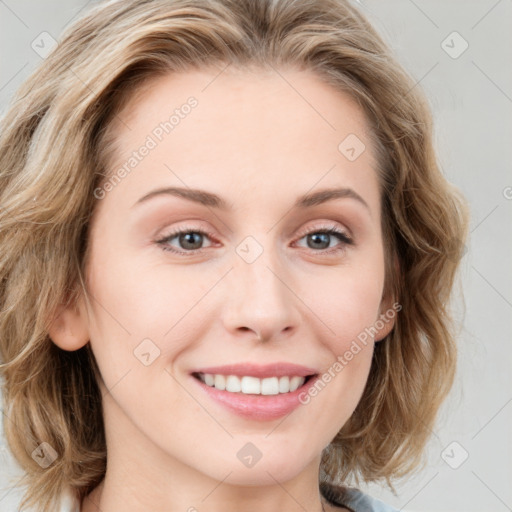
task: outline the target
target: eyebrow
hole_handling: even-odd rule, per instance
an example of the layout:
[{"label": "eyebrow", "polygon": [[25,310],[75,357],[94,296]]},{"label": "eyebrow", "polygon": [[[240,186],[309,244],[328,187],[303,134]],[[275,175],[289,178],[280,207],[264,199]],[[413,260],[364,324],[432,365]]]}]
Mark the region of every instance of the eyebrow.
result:
[{"label": "eyebrow", "polygon": [[[161,195],[169,195],[183,198],[190,201],[214,208],[224,210],[229,210],[231,206],[226,200],[213,193],[198,189],[175,187],[167,187],[153,190],[140,198],[131,208],[152,198]],[[353,189],[347,188],[331,188],[321,190],[313,193],[309,193],[299,197],[294,204],[292,208],[299,209],[303,209],[321,204],[331,200],[342,198],[352,198],[363,204],[369,211],[370,209],[366,201],[357,193]]]}]

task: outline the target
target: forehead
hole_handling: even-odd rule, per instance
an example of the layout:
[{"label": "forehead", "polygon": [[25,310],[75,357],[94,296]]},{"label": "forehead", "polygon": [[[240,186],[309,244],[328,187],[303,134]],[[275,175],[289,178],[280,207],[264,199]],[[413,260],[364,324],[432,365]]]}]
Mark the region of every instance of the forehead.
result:
[{"label": "forehead", "polygon": [[[311,71],[288,70],[239,70],[228,67],[223,70],[192,70],[187,72],[173,73],[150,80],[129,100],[113,124],[117,148],[109,169],[112,173],[130,160],[132,154],[150,141],[152,147],[130,172],[129,179],[123,180],[122,187],[132,203],[156,185],[174,185],[207,188],[224,196],[231,190],[239,197],[260,197],[269,201],[268,190],[285,193],[289,191],[291,197],[303,194],[317,185],[323,187],[344,185],[364,192],[367,203],[378,201],[378,188],[369,127],[362,110],[350,96],[325,83]],[[357,152],[362,151],[355,160],[345,153],[352,145]],[[192,97],[195,107],[190,107]]]},{"label": "forehead", "polygon": [[[294,69],[278,70],[239,69],[229,67],[222,69],[205,69],[171,73],[148,80],[130,96],[122,111],[112,123],[116,134],[128,142],[142,132],[150,133],[158,123],[169,119],[173,113],[179,114],[180,109],[192,97],[196,99],[199,107],[193,109],[192,123],[196,131],[202,127],[210,128],[213,120],[217,129],[226,131],[238,125],[247,135],[251,126],[256,133],[264,127],[270,136],[276,128],[282,128],[280,140],[304,134],[311,139],[317,132],[317,139],[330,132],[341,134],[348,126],[362,136],[369,130],[363,111],[348,93],[335,89],[310,70],[298,70]],[[173,134],[173,138],[180,137],[177,129]]]}]

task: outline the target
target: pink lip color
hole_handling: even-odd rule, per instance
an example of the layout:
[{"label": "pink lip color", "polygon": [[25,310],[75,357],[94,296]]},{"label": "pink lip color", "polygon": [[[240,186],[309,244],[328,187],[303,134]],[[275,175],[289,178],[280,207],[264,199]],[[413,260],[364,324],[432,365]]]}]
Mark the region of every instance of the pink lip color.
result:
[{"label": "pink lip color", "polygon": [[252,376],[260,378],[271,377],[275,376],[279,377],[284,376],[300,376],[304,377],[320,373],[315,369],[310,368],[292,363],[280,362],[264,365],[258,365],[249,363],[234,364],[196,369],[189,373],[198,373],[221,374],[226,376],[230,375],[241,376]]},{"label": "pink lip color", "polygon": [[275,395],[253,395],[223,391],[207,385],[198,379],[192,376],[191,377],[209,397],[224,406],[229,410],[243,417],[254,420],[265,421],[277,419],[290,413],[302,404],[299,400],[299,395],[306,392],[316,382],[318,375],[308,380],[304,385],[292,392]]}]

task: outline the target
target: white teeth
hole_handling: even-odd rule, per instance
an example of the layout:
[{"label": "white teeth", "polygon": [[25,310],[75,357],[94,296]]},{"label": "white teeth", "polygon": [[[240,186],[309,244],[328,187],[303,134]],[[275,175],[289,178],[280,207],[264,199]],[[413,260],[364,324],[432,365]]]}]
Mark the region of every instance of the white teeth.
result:
[{"label": "white teeth", "polygon": [[246,376],[240,377],[232,375],[226,376],[218,374],[206,374],[198,373],[200,380],[209,386],[217,389],[235,393],[270,395],[275,395],[294,391],[303,385],[305,381],[305,377],[296,376],[270,377],[261,379],[251,376]]},{"label": "white teeth", "polygon": [[241,380],[241,392],[247,394],[260,394],[261,386],[261,382],[259,378],[248,376],[244,376]]},{"label": "white teeth", "polygon": [[295,376],[291,378],[290,383],[290,391],[294,391],[300,387],[304,382],[305,379],[302,377]]},{"label": "white teeth", "polygon": [[226,385],[225,389],[230,392],[240,392],[241,390],[241,383],[239,378],[235,376],[231,375],[227,377],[226,381]]},{"label": "white teeth", "polygon": [[290,390],[290,379],[288,376],[284,376],[279,379],[279,392],[282,393],[289,392]]},{"label": "white teeth", "polygon": [[226,382],[225,376],[223,375],[218,374],[214,376],[214,387],[217,389],[221,390],[225,390]]},{"label": "white teeth", "polygon": [[268,395],[274,395],[279,393],[279,381],[277,377],[269,377],[271,378],[266,378],[262,379],[261,392],[261,394]]}]

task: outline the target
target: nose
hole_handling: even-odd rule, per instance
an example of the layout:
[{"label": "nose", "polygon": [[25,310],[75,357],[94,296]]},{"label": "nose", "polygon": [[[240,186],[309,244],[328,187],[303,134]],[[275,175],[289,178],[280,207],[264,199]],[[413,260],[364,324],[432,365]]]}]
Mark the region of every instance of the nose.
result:
[{"label": "nose", "polygon": [[289,270],[282,264],[272,251],[265,249],[255,261],[249,262],[235,253],[234,267],[229,273],[225,284],[227,297],[223,308],[223,320],[225,328],[235,337],[257,339],[265,342],[290,336],[297,328],[299,317],[299,312],[297,308],[298,299],[294,293],[292,281]]}]

